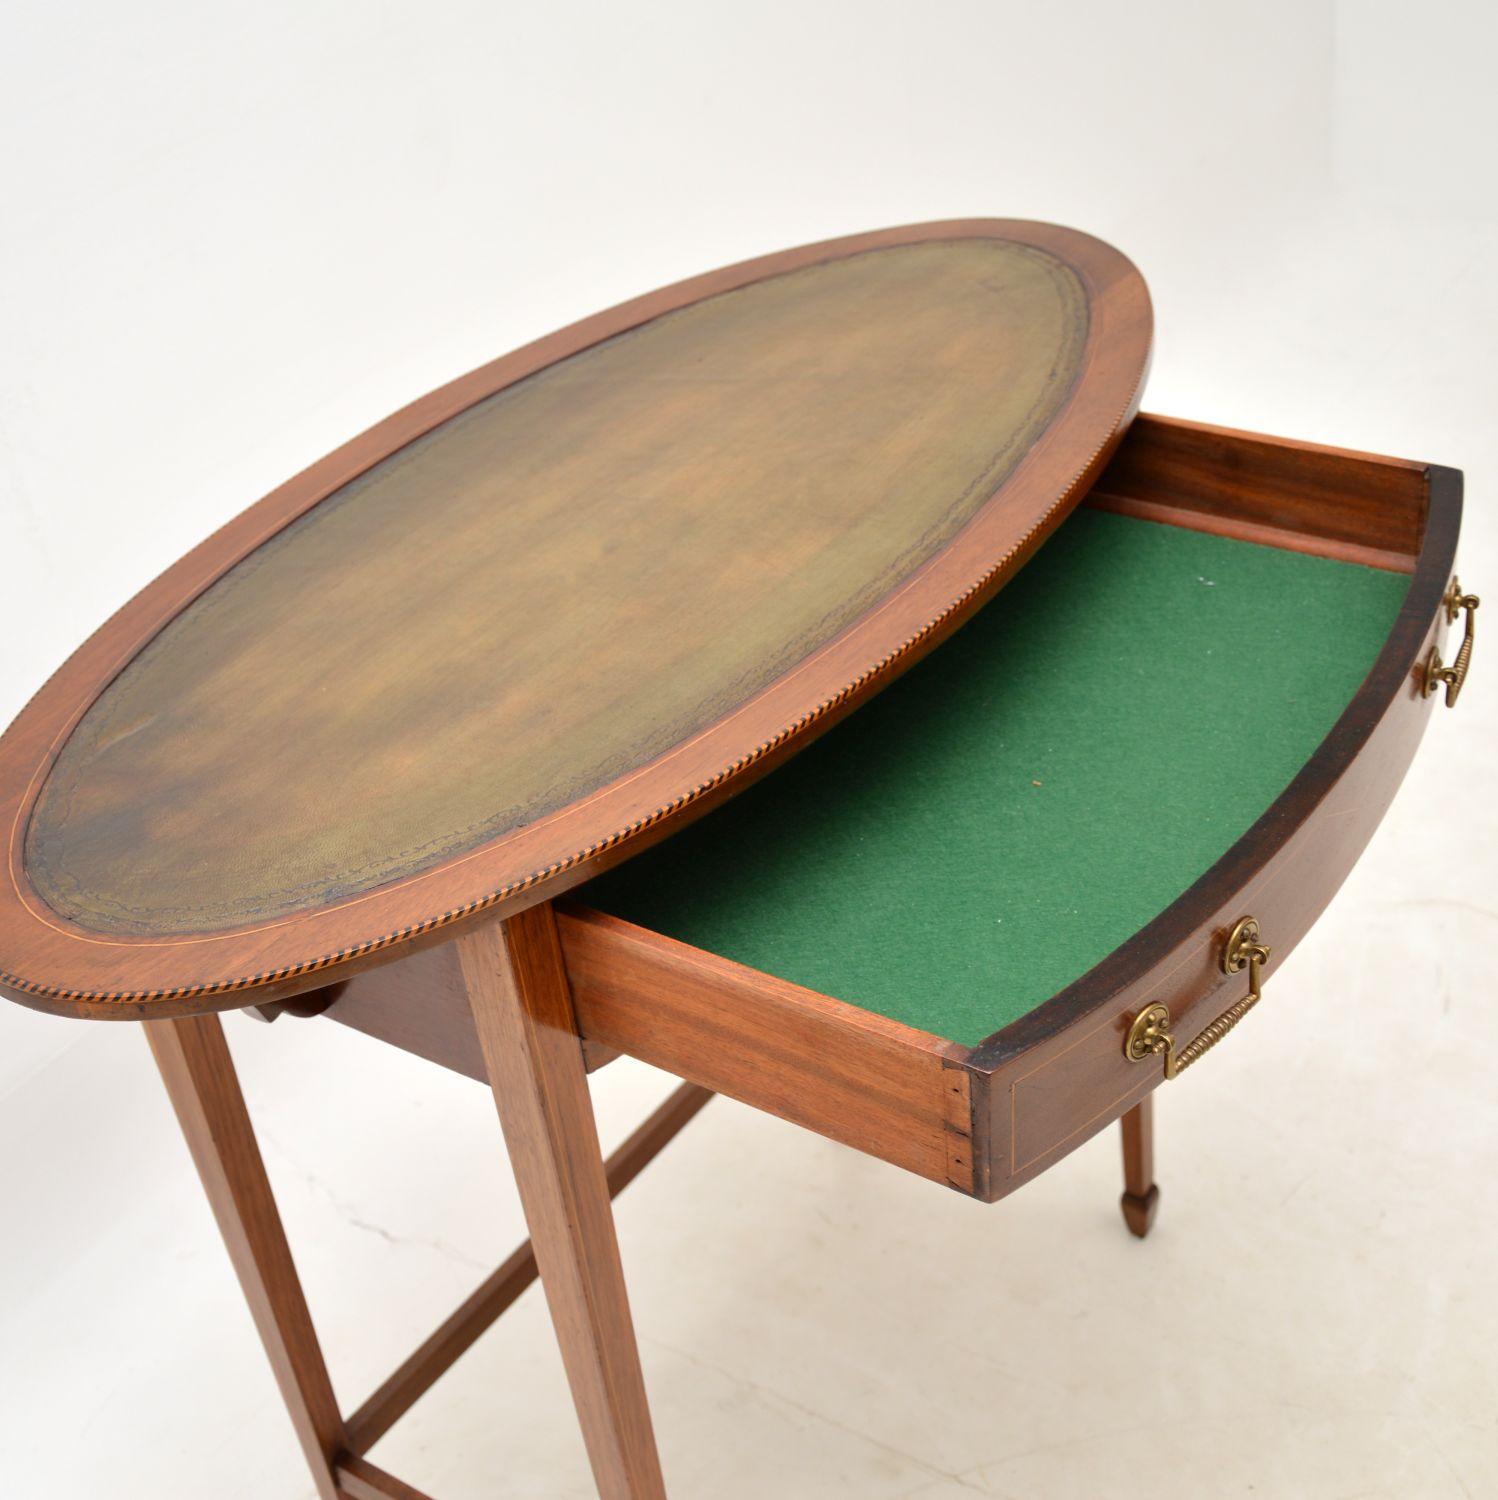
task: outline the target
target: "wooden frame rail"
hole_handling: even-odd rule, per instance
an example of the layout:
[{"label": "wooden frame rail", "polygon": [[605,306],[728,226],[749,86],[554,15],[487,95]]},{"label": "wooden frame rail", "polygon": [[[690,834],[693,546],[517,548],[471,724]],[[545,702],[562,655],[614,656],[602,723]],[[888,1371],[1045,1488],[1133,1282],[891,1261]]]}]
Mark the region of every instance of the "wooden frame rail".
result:
[{"label": "wooden frame rail", "polygon": [[[522,1244],[346,1419],[339,1410],[218,1016],[207,1015],[160,1022],[144,1028],[227,1245],[322,1500],[431,1500],[426,1494],[369,1462],[364,1453],[428,1390],[541,1273],[531,1239]],[[609,1203],[713,1097],[713,1090],[688,1081],[678,1086],[605,1161],[595,1159]],[[580,1050],[575,1054],[576,1086],[586,1094]],[[550,930],[549,909],[540,921]]]},{"label": "wooden frame rail", "polygon": [[[361,1457],[454,1363],[539,1275],[530,1240],[524,1242],[344,1421],[347,1453]],[[610,1197],[616,1197],[713,1096],[711,1090],[689,1083],[679,1086],[606,1161],[605,1168]]]},{"label": "wooden frame rail", "polygon": [[350,1455],[339,1459],[334,1467],[341,1500],[431,1500],[428,1495],[362,1458]]}]

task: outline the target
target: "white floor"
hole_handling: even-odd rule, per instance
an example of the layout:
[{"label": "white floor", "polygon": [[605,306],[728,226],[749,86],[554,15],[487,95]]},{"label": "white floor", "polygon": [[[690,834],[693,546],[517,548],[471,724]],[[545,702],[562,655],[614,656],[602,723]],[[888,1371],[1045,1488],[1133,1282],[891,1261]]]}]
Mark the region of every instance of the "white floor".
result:
[{"label": "white floor", "polygon": [[[1353,878],[1229,1045],[1158,1097],[1160,1219],[1144,1244],[1122,1228],[1116,1138],[1110,1131],[1007,1202],[987,1209],[725,1100],[716,1101],[618,1202],[619,1231],[667,1478],[678,1500],[960,1500],[1481,1500],[1498,1495],[1498,801],[1493,792],[1498,650],[1486,629],[1460,709],[1438,709],[1407,785]],[[0,1005],[0,1500],[290,1500],[313,1492],[138,1029],[65,1023]],[[1452,202],[1492,198],[1491,135],[1477,133],[1460,167],[1433,153],[1434,197],[1380,198],[1375,162],[1355,198],[1289,198],[1271,222],[1256,220],[1204,147],[1198,176],[1160,182],[1161,197],[1055,211],[1112,237],[1143,264],[1155,292],[1160,335],[1148,409],[1460,465],[1470,474],[1462,579],[1498,604],[1497,229]],[[227,1025],[340,1396],[353,1406],[524,1234],[491,1103],[482,1089],[324,1023],[233,1019]],[[593,1494],[539,1292],[533,1289],[375,1451],[375,1459],[441,1500]],[[92,585],[59,571],[38,583],[2,697],[12,711],[101,611],[116,532],[88,537]],[[744,232],[730,254],[881,222],[1020,206],[967,177],[885,200],[876,184],[807,231]],[[66,441],[74,396],[28,368],[11,385],[44,420],[18,474],[70,474],[72,492],[106,459]],[[606,1144],[621,1137],[670,1082],[628,1061],[595,1079]],[[154,567],[197,531],[189,449],[158,487],[175,518],[150,534]],[[313,456],[351,429],[343,407],[310,407],[296,438]],[[205,451],[244,424],[202,398]],[[79,546],[39,501],[31,514],[61,557]],[[98,374],[80,397],[103,420],[114,398]],[[1423,109],[1440,104],[1443,72],[1419,75]],[[225,509],[242,476],[218,474],[214,503]],[[281,462],[257,432],[245,464]],[[61,344],[56,380],[88,363]],[[164,392],[192,383],[180,368],[154,377]]]}]

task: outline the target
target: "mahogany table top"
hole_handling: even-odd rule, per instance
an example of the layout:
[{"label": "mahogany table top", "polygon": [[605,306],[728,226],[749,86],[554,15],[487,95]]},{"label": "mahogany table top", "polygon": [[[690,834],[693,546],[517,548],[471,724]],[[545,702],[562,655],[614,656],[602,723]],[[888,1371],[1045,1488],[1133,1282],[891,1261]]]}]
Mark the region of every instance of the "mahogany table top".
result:
[{"label": "mahogany table top", "polygon": [[1105,460],[1136,406],[1149,352],[1150,308],[1141,277],[1117,251],[1074,231],[1010,221],[964,221],[855,236],[730,267],[603,313],[458,380],[365,434],[251,508],[145,590],[65,665],[0,741],[0,814],[7,832],[7,878],[0,893],[0,988],[46,1008],[133,1017],[222,1008],[292,991],[332,965],[361,966],[482,912],[527,906],[632,853],[796,748],[917,658],[982,603],[1066,514]]}]

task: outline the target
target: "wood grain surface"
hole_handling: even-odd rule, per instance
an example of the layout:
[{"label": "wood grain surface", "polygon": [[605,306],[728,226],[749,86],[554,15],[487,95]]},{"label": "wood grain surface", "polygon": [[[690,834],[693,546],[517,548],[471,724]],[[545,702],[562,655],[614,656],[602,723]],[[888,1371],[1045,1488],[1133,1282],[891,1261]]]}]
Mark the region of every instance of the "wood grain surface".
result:
[{"label": "wood grain surface", "polygon": [[[1454,565],[1461,510],[1461,476],[1452,470],[1141,416],[1098,488],[1102,503],[1158,504],[1160,519],[1251,539],[1272,512],[1276,531],[1299,549],[1331,555],[1403,535],[1413,550],[1391,554],[1385,564],[1412,575],[1406,599],[1375,662],[1330,733],[1263,816],[1175,901],[1098,964],[1020,1020],[969,1049],[569,902],[559,926],[583,1031],[607,1044],[981,1199],[995,1200],[1035,1177],[1146,1098],[1162,1082],[1160,1062],[1133,1064],[1123,1056],[1123,1038],[1138,1009],[1156,1000],[1169,1004],[1183,1046],[1244,993],[1245,977],[1223,975],[1218,962],[1228,930],[1246,912],[1258,915],[1272,952],[1265,1000],[1244,1025],[1275,1025],[1273,977],[1352,869],[1411,763],[1435,702],[1420,693],[1424,655],[1448,630],[1441,604]],[[1213,504],[1185,506],[1181,474],[1197,469]],[[1232,1038],[1201,1069],[1231,1066]],[[1316,529],[1324,505],[1330,536]]]},{"label": "wood grain surface", "polygon": [[41,691],[0,743],[0,825],[10,829],[0,908],[0,989],[48,1009],[127,1018],[221,1009],[305,987],[307,974],[369,965],[479,913],[521,910],[651,840],[794,750],[928,650],[995,591],[1088,487],[1133,413],[1148,357],[1151,312],[1140,276],[1118,252],[1077,232],[1014,221],[976,220],[877,232],[747,262],[624,305],[463,378],[338,451],[231,524],[125,607]]},{"label": "wood grain surface", "polygon": [[601,1500],[664,1500],[665,1495],[615,1233],[610,1194],[552,909],[549,902],[470,932],[456,944],[536,1259]]},{"label": "wood grain surface", "polygon": [[339,1492],[333,1468],[345,1444],[345,1429],[219,1019],[209,1016],[162,1022],[144,1029],[313,1477],[319,1500],[335,1500]]},{"label": "wood grain surface", "polygon": [[938,1182],[970,1190],[973,1166],[964,1142],[954,1151],[948,1117],[950,1091],[963,1085],[949,1075],[947,1060],[965,1056],[965,1048],[598,912],[562,904],[557,919],[581,1033],[728,1097],[733,1097]]},{"label": "wood grain surface", "polygon": [[[1253,914],[1272,953],[1265,969],[1264,1000],[1243,1025],[1279,1026],[1288,1039],[1294,1020],[1275,1016],[1274,976],[1338,890],[1376,830],[1411,764],[1435,702],[1421,693],[1424,657],[1448,632],[1442,602],[1454,567],[1461,515],[1461,474],[1437,465],[1415,466],[1344,453],[1337,463],[1338,487],[1352,492],[1361,473],[1381,502],[1367,506],[1371,527],[1403,527],[1417,551],[1404,559],[1412,576],[1408,594],[1382,651],[1341,718],[1291,784],[1255,824],[1190,889],[1103,961],[1040,1007],[971,1050],[975,1193],[991,1202],[1031,1180],[1140,1102],[1163,1081],[1160,1059],[1135,1064],[1124,1057],[1123,1038],[1139,1010],[1157,1001],[1169,1006],[1179,1047],[1186,1045],[1244,994],[1246,975],[1224,975],[1219,962],[1229,932],[1240,917]],[[1313,532],[1319,469],[1328,451],[1307,447],[1306,483],[1294,531]],[[1294,472],[1296,444],[1262,438],[1263,458],[1271,472]],[[1200,1068],[1230,1066],[1232,1036]],[[1253,449],[1246,444],[1241,456],[1251,475]]]}]

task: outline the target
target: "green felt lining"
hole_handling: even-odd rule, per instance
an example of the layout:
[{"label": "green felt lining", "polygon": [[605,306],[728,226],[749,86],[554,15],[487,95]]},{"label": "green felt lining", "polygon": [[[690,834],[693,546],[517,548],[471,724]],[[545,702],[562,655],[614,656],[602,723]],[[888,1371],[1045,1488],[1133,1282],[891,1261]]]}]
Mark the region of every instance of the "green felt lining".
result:
[{"label": "green felt lining", "polygon": [[1078,511],[994,601],[923,663],[782,768],[682,833],[582,888],[579,900],[699,947],[969,1046],[1030,1011],[1093,966],[1185,891],[1245,832],[1296,774],[1354,695],[1386,637],[1408,586],[1408,577],[1092,510]]}]

